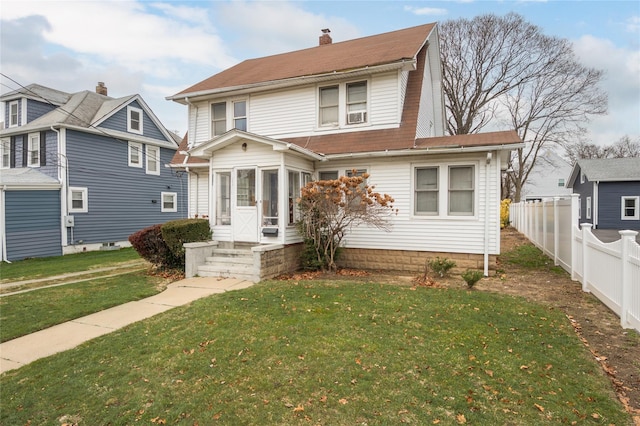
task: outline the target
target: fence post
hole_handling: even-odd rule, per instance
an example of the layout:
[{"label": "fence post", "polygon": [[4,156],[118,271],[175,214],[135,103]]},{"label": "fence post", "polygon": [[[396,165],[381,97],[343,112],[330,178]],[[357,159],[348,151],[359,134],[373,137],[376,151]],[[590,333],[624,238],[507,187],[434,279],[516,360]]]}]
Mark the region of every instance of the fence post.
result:
[{"label": "fence post", "polygon": [[558,233],[559,225],[559,220],[558,201],[561,199],[558,197],[553,197],[553,229],[554,251],[554,264],[556,267],[559,263],[558,261],[559,243],[559,231]]},{"label": "fence post", "polygon": [[543,198],[542,202],[541,200],[542,206],[542,241],[541,241],[543,249],[544,254],[547,249],[547,208],[546,203]]},{"label": "fence post", "polygon": [[577,282],[577,273],[576,269],[577,261],[577,248],[576,237],[579,218],[578,219],[579,199],[579,194],[571,194],[571,211],[570,234],[571,242],[570,240],[571,254],[571,279]]},{"label": "fence post", "polygon": [[533,235],[533,240],[535,244],[539,247],[540,245],[540,241],[538,241],[539,218],[538,209],[538,205],[539,201],[535,200],[533,203],[533,231],[532,229]]},{"label": "fence post", "polygon": [[630,230],[623,230],[618,232],[621,236],[621,277],[622,281],[621,283],[622,287],[621,296],[621,309],[620,320],[622,328],[629,328],[628,319],[627,321],[629,308],[632,282],[631,281],[629,245],[634,242],[638,232]]},{"label": "fence post", "polygon": [[588,236],[591,232],[592,224],[588,223],[581,223],[582,231],[582,285],[582,290],[585,292],[591,292],[588,288],[588,275],[587,271],[588,259],[587,240]]}]

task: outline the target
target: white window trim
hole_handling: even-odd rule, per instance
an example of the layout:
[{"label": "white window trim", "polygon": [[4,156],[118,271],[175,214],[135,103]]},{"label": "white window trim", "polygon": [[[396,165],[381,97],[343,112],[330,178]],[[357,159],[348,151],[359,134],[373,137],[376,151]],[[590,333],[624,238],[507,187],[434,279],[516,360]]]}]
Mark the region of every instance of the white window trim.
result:
[{"label": "white window trim", "polygon": [[[148,145],[146,145],[146,157],[145,155],[146,163],[146,174],[155,175],[160,175],[160,157],[161,151],[159,147]],[[149,169],[150,162],[154,162],[156,167],[155,171]],[[150,154],[150,150],[156,153]]]},{"label": "white window trim", "polygon": [[[131,106],[127,106],[127,131],[131,133],[142,135],[143,133],[143,121],[144,115],[142,109]],[[139,124],[139,129],[133,129],[131,126],[132,120],[131,118],[132,112],[138,112],[140,117]]]},{"label": "white window trim", "polygon": [[[131,167],[142,168],[143,166],[143,146],[141,143],[133,142],[128,142],[128,166]],[[138,162],[133,164],[132,160],[132,148],[136,148],[138,152]]]},{"label": "white window trim", "polygon": [[[245,131],[249,132],[249,100],[246,98],[240,98],[234,99],[228,103],[228,107],[231,113],[231,118],[230,116],[231,122],[229,127],[228,125],[228,129],[237,129],[234,122],[238,119],[244,119],[246,122],[246,129]],[[235,116],[235,103],[245,102],[245,116]]]},{"label": "white window trim", "polygon": [[[415,165],[417,166],[412,167],[412,195],[411,193],[413,207],[412,214],[413,216],[424,217],[438,217],[441,211],[440,200],[440,193],[442,190],[441,184],[440,167],[437,165],[427,165],[421,166]],[[417,191],[415,183],[416,183],[417,171],[417,170],[421,169],[437,169],[437,184],[438,188],[434,191],[424,191],[427,192],[437,192],[438,195],[436,212],[418,212],[416,202]]]},{"label": "white window trim", "polygon": [[[177,193],[175,192],[161,192],[161,201],[160,199],[161,207],[161,212],[177,212]],[[171,208],[165,208],[165,196],[173,196],[173,207]]]},{"label": "white window trim", "polygon": [[[371,106],[371,78],[359,78],[352,80],[338,83],[317,85],[316,90],[316,122],[317,130],[328,130],[340,128],[352,128],[370,126],[371,124],[370,118]],[[347,124],[347,85],[366,81],[366,109],[364,110],[366,119],[362,123]],[[338,123],[332,123],[323,125],[320,121],[320,89],[338,86]]]},{"label": "white window trim", "polygon": [[214,118],[213,109],[214,105],[221,104],[225,104],[225,115],[224,119],[225,125],[225,133],[229,128],[228,116],[229,114],[228,107],[228,103],[224,101],[214,101],[209,104],[210,122],[210,134],[212,138],[219,136],[224,133],[219,134],[215,134]]},{"label": "white window trim", "polygon": [[591,219],[592,213],[592,207],[591,205],[592,197],[588,196],[590,197],[586,197],[586,202],[585,206],[586,210],[586,219]]},{"label": "white window trim", "polygon": [[[621,196],[621,220],[640,220],[640,196]],[[625,201],[630,199],[634,200],[635,206],[635,212],[634,216],[625,216]]]},{"label": "white window trim", "polygon": [[[10,128],[19,126],[20,118],[20,113],[19,102],[20,101],[16,100],[15,101],[11,101],[8,106],[8,123]],[[15,124],[12,120],[12,115],[11,110],[14,105],[16,109],[15,120]]]},{"label": "white window trim", "polygon": [[[68,204],[69,202],[68,209],[68,213],[88,213],[88,189],[80,187],[69,187]],[[79,209],[73,207],[73,198],[72,196],[73,192],[81,192],[82,196],[83,207]]]},{"label": "white window trim", "polygon": [[[474,220],[479,217],[480,175],[479,177],[480,169],[478,161],[461,161],[459,162],[446,162],[416,163],[411,163],[410,192],[411,190],[410,203],[410,215],[411,219],[422,220]],[[469,166],[474,168],[473,207],[473,214],[449,214],[449,167]],[[438,198],[438,214],[415,214],[416,205],[415,194],[415,178],[416,168],[427,168],[430,167],[438,167],[438,183],[439,187]]]},{"label": "white window trim", "polygon": [[[40,160],[41,162],[40,155],[41,155],[40,148],[40,133],[30,133],[28,135],[27,148],[28,152],[27,153],[27,167],[40,167]],[[34,163],[32,161],[32,152],[36,151],[38,152],[38,161]],[[32,146],[33,139],[36,140],[35,147]]]},{"label": "white window trim", "polygon": [[[11,143],[10,139],[3,139],[0,143],[0,169],[6,169],[10,168],[11,164]],[[7,157],[7,162],[5,165],[4,163],[5,154]]]}]

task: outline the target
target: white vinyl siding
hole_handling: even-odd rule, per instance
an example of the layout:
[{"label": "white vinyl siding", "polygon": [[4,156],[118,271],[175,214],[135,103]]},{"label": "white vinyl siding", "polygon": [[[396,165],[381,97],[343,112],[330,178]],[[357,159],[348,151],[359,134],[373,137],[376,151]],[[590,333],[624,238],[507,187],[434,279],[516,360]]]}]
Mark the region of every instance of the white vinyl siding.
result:
[{"label": "white vinyl siding", "polygon": [[88,188],[70,187],[69,190],[69,213],[84,213],[88,212]]},{"label": "white vinyl siding", "polygon": [[368,121],[372,124],[393,124],[398,122],[401,115],[401,110],[400,105],[401,97],[398,92],[399,88],[397,73],[388,73],[380,75],[375,75],[371,78],[370,91],[370,97],[371,101],[369,105]]},{"label": "white vinyl siding", "polygon": [[135,167],[142,168],[143,164],[142,155],[142,144],[133,142],[128,142],[128,165],[131,167]]},{"label": "white vinyl siding", "polygon": [[160,148],[158,147],[146,145],[146,174],[160,175]]},{"label": "white vinyl siding", "polygon": [[251,126],[253,133],[270,136],[275,135],[299,134],[306,132],[315,127],[317,113],[315,107],[315,86],[304,88],[251,96],[250,106]]}]

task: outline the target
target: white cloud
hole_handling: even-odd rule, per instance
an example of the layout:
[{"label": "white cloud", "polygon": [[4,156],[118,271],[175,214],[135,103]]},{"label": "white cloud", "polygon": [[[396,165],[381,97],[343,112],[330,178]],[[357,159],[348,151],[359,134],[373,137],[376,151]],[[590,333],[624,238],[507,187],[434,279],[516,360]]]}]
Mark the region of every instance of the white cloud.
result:
[{"label": "white cloud", "polygon": [[610,40],[597,38],[592,36],[584,36],[573,42],[574,50],[581,61],[587,66],[606,71],[602,86],[609,96],[609,115],[595,118],[590,126],[593,141],[600,144],[611,144],[625,135],[635,138],[640,138],[640,78],[640,50],[632,50],[615,46]]},{"label": "white cloud", "polygon": [[404,10],[413,14],[421,16],[440,16],[447,15],[448,13],[447,9],[439,8],[424,7],[404,6]]},{"label": "white cloud", "polygon": [[640,32],[640,16],[632,16],[627,19],[626,24],[627,31],[632,33],[636,33]]}]

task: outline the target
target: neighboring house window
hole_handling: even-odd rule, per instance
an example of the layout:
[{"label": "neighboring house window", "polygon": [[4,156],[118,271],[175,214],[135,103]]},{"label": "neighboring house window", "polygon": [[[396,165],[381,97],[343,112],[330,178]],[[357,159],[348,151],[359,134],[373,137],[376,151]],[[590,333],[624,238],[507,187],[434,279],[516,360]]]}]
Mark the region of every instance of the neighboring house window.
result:
[{"label": "neighboring house window", "polygon": [[177,212],[177,193],[171,192],[161,192],[161,212]]},{"label": "neighboring house window", "polygon": [[339,91],[338,86],[331,86],[329,87],[324,87],[320,88],[319,99],[319,121],[320,126],[325,126],[338,125],[339,107]]},{"label": "neighboring house window", "polygon": [[449,166],[449,184],[448,215],[474,215],[474,166]]},{"label": "neighboring house window", "polygon": [[17,101],[13,101],[9,103],[9,127],[15,127],[19,125],[19,110],[18,105],[19,107],[19,102]]},{"label": "neighboring house window", "polygon": [[300,172],[288,170],[288,224],[293,225],[299,220],[299,216],[298,203],[297,201],[300,196]]},{"label": "neighboring house window", "polygon": [[582,217],[582,207],[581,200],[582,199],[578,198],[578,218],[581,219]]},{"label": "neighboring house window", "polygon": [[132,133],[143,134],[143,113],[142,109],[137,108],[130,106],[127,107],[128,121],[128,125],[127,130]]},{"label": "neighboring house window", "polygon": [[581,170],[580,175],[580,182],[581,184],[585,183],[585,176],[583,172]]},{"label": "neighboring house window", "polygon": [[213,136],[223,135],[227,130],[226,113],[226,102],[212,104],[212,130]]},{"label": "neighboring house window", "polygon": [[640,196],[622,196],[621,199],[621,208],[622,212],[621,217],[622,220],[640,220]]},{"label": "neighboring house window", "polygon": [[565,179],[563,178],[559,178],[558,181],[558,187],[564,187],[565,185]]},{"label": "neighboring house window", "polygon": [[11,143],[9,139],[3,139],[0,144],[0,168],[10,168],[11,156]]},{"label": "neighboring house window", "polygon": [[146,145],[146,174],[160,175],[160,148],[158,147]]},{"label": "neighboring house window", "polygon": [[591,197],[586,197],[586,219],[591,219],[591,214],[592,208],[591,201]]},{"label": "neighboring house window", "polygon": [[142,144],[133,142],[128,142],[128,165],[131,167],[137,167],[142,168]]},{"label": "neighboring house window", "polygon": [[439,187],[438,183],[439,167],[422,167],[415,169],[415,200],[414,207],[416,215],[439,215],[438,205]]},{"label": "neighboring house window", "polygon": [[220,172],[216,174],[217,178],[217,187],[216,210],[216,225],[231,225],[231,176],[230,172]]},{"label": "neighboring house window", "polygon": [[320,171],[318,176],[320,177],[317,179],[321,181],[326,180],[333,180],[338,179],[338,171]]},{"label": "neighboring house window", "polygon": [[237,101],[233,103],[233,127],[238,130],[247,131],[247,114],[246,101]]},{"label": "neighboring house window", "polygon": [[27,165],[31,167],[40,167],[40,133],[28,134],[28,146]]},{"label": "neighboring house window", "polygon": [[367,118],[367,81],[361,81],[363,82],[350,83],[346,85],[347,95],[347,124],[357,124],[366,122]]},{"label": "neighboring house window", "polygon": [[88,212],[88,188],[70,187],[69,190],[69,213],[84,213]]}]

